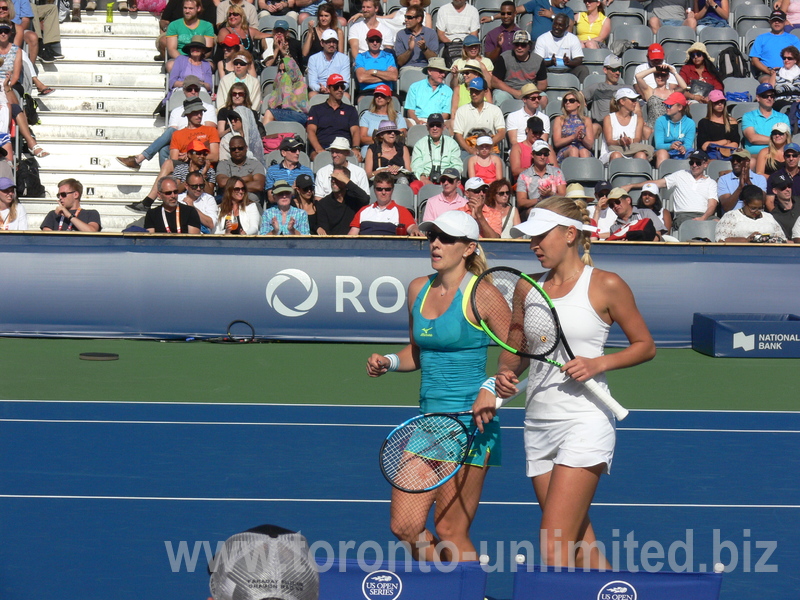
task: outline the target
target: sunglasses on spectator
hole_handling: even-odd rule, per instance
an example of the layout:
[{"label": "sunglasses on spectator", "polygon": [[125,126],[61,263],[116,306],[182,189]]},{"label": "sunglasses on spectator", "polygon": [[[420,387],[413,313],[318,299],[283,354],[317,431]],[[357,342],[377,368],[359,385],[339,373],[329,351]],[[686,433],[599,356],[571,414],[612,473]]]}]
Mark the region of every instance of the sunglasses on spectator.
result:
[{"label": "sunglasses on spectator", "polygon": [[76,193],[73,191],[69,191],[71,192],[61,192],[57,193],[57,196],[60,198],[64,198],[68,196],[69,194]]},{"label": "sunglasses on spectator", "polygon": [[185,89],[186,92],[190,92],[199,93],[201,87],[192,85],[186,88]]},{"label": "sunglasses on spectator", "polygon": [[236,60],[232,63],[236,66],[247,66],[250,64],[247,62],[239,60]]},{"label": "sunglasses on spectator", "polygon": [[433,128],[440,128],[440,130],[443,126],[443,124],[439,123],[430,123],[432,124],[428,124],[428,127],[432,129]]},{"label": "sunglasses on spectator", "polygon": [[726,100],[722,99],[724,100],[719,100],[712,103],[712,104],[716,105],[717,104],[726,104]]},{"label": "sunglasses on spectator", "polygon": [[791,159],[798,158],[799,155],[800,157],[800,154],[791,152],[785,152],[784,154],[784,158],[793,158]]},{"label": "sunglasses on spectator", "polygon": [[11,33],[11,29],[6,27],[2,27],[4,28],[0,28],[0,34],[9,34]]},{"label": "sunglasses on spectator", "polygon": [[0,11],[7,11],[9,10],[8,6],[0,6]]},{"label": "sunglasses on spectator", "polygon": [[232,97],[243,97],[245,96],[245,92],[241,91],[232,91],[231,94]]},{"label": "sunglasses on spectator", "polygon": [[246,146],[230,146],[229,149],[231,151],[244,151],[246,150]]},{"label": "sunglasses on spectator", "polygon": [[237,51],[241,48],[240,47],[239,45],[235,45],[233,46],[224,46],[224,51]]},{"label": "sunglasses on spectator", "polygon": [[370,43],[382,43],[382,38],[374,37],[370,38],[369,38],[366,40]]},{"label": "sunglasses on spectator", "polygon": [[622,71],[622,67],[606,67],[609,71],[617,73]]},{"label": "sunglasses on spectator", "polygon": [[394,189],[391,187],[375,187],[375,191],[378,192],[390,192]]},{"label": "sunglasses on spectator", "polygon": [[702,52],[698,51],[693,51],[695,52],[691,52],[690,55],[691,58],[695,58],[704,56],[704,54]]},{"label": "sunglasses on spectator", "polygon": [[432,243],[437,239],[443,244],[447,245],[451,245],[459,241],[464,241],[464,238],[460,238],[448,235],[439,231],[431,231],[426,233],[426,236],[429,242]]},{"label": "sunglasses on spectator", "polygon": [[500,191],[496,192],[497,197],[498,196],[506,196],[510,195],[510,192],[508,191]]},{"label": "sunglasses on spectator", "polygon": [[409,20],[413,20],[421,17],[418,15],[406,15],[404,18],[404,20],[408,21]]},{"label": "sunglasses on spectator", "polygon": [[579,101],[575,98],[565,98],[563,102],[566,104],[578,103]]},{"label": "sunglasses on spectator", "polygon": [[204,188],[205,183],[200,183],[198,184],[187,184],[189,188],[194,189],[200,189]]},{"label": "sunglasses on spectator", "polygon": [[342,83],[338,83],[340,84],[334,84],[329,87],[329,89],[334,90],[344,90],[346,87],[346,85]]},{"label": "sunglasses on spectator", "polygon": [[775,94],[773,93],[765,93],[760,96],[761,98],[770,99],[775,99]]},{"label": "sunglasses on spectator", "polygon": [[232,191],[237,193],[242,192],[242,193],[244,192],[246,188],[245,187],[237,186],[232,188]]},{"label": "sunglasses on spectator", "polygon": [[209,151],[199,151],[201,152],[194,151],[190,151],[190,153],[201,156],[207,156],[209,155]]},{"label": "sunglasses on spectator", "polygon": [[540,101],[541,99],[541,95],[539,94],[531,94],[525,97],[522,99],[527,100],[535,100]]},{"label": "sunglasses on spectator", "polygon": [[529,42],[516,42],[512,44],[515,47],[525,47],[529,46]]},{"label": "sunglasses on spectator", "polygon": [[314,187],[312,186],[308,186],[310,187],[298,188],[301,192],[305,193],[309,193],[313,191],[314,189]]},{"label": "sunglasses on spectator", "polygon": [[772,186],[779,191],[784,191],[792,187],[793,186],[787,185],[783,186]]},{"label": "sunglasses on spectator", "polygon": [[619,199],[612,199],[607,202],[608,207],[613,208],[613,207],[621,204],[621,200]]},{"label": "sunglasses on spectator", "polygon": [[455,179],[448,177],[440,177],[440,182],[444,183],[445,182],[450,183],[454,183],[455,181]]},{"label": "sunglasses on spectator", "polygon": [[179,192],[176,190],[169,190],[160,192],[162,194],[168,196],[177,195]]},{"label": "sunglasses on spectator", "polygon": [[234,12],[230,12],[226,14],[228,18],[240,16],[238,13]]},{"label": "sunglasses on spectator", "polygon": [[795,60],[793,56],[783,56],[782,58],[784,61],[791,60]]},{"label": "sunglasses on spectator", "polygon": [[541,151],[533,153],[537,156],[549,156],[550,154],[550,150],[543,150]]},{"label": "sunglasses on spectator", "polygon": [[702,165],[704,161],[699,159],[693,159],[689,160],[689,165],[692,166],[698,166]]},{"label": "sunglasses on spectator", "polygon": [[788,135],[784,132],[780,131],[772,131],[771,134],[773,136],[779,136],[777,135],[783,136]]}]

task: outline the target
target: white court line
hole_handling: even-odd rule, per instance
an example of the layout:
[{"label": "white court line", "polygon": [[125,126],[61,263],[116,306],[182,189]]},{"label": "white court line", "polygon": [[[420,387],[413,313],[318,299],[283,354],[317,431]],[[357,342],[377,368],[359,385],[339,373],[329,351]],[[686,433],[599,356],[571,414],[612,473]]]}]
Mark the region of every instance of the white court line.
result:
[{"label": "white court line", "polygon": [[[82,419],[0,419],[0,422],[25,423],[52,423],[75,424],[125,424],[148,425],[192,425],[215,426],[225,425],[232,426],[265,426],[330,427],[383,428],[394,428],[396,424],[333,423],[283,422],[229,422],[207,421],[159,421],[137,420],[104,420]],[[800,430],[763,430],[729,429],[689,428],[648,428],[618,427],[618,431],[678,432],[751,433],[778,433],[799,434]],[[501,429],[510,430],[523,430],[521,426],[501,426]]]},{"label": "white court line", "polygon": [[[4,402],[15,403],[55,403],[92,405],[97,404],[161,405],[188,406],[240,406],[263,407],[277,406],[286,407],[332,407],[369,409],[374,408],[415,408],[415,405],[384,405],[342,404],[308,403],[259,403],[237,402],[176,402],[120,401],[86,401],[64,400],[34,400],[12,399],[0,399],[0,405]],[[630,413],[641,412],[692,413],[712,413],[773,414],[789,414],[800,415],[800,411],[739,410],[693,409],[630,409]],[[506,406],[502,410],[524,410],[526,407]]]},{"label": "white court line", "polygon": [[[391,503],[389,499],[366,500],[362,499],[323,499],[301,498],[245,498],[207,497],[170,497],[65,495],[0,494],[0,498],[17,499],[53,499],[76,500],[114,500],[147,501],[192,502],[249,502],[272,503],[350,503],[373,504],[386,504]],[[800,505],[764,504],[706,504],[684,503],[593,503],[593,506],[620,507],[669,508],[708,508],[755,509],[800,509]],[[481,504],[501,506],[538,506],[538,502],[532,501],[511,502],[507,501],[482,501]]]}]

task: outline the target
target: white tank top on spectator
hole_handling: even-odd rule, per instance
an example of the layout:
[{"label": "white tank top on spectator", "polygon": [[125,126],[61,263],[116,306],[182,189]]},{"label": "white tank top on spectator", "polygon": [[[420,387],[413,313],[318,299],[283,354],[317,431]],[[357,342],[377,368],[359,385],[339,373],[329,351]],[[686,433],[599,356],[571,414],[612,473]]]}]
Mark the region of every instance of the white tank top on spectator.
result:
[{"label": "white tank top on spectator", "polygon": [[[619,139],[622,134],[627,135],[631,140],[635,139],[638,117],[635,113],[631,115],[631,118],[628,124],[624,126],[620,124],[618,118],[618,113],[610,113],[610,118],[612,126],[612,140]],[[610,153],[606,141],[605,136],[601,136],[601,148],[600,159],[604,164],[608,162]]]}]

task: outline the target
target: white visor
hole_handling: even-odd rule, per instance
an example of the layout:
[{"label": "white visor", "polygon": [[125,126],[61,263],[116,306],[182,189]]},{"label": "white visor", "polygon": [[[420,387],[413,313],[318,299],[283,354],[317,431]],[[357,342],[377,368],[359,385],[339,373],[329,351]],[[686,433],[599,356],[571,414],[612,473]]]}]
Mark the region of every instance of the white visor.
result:
[{"label": "white visor", "polygon": [[539,236],[549,231],[559,225],[576,227],[580,231],[597,232],[597,227],[569,218],[547,209],[533,208],[529,213],[527,221],[511,228],[511,235],[516,238],[526,236]]}]

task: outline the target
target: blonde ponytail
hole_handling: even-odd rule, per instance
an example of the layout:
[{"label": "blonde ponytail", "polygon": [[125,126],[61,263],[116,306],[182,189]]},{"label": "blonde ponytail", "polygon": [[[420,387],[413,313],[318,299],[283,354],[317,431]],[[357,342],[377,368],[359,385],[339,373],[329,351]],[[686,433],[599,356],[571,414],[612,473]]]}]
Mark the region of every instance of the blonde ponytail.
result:
[{"label": "blonde ponytail", "polygon": [[[586,203],[581,200],[577,200],[561,196],[552,196],[536,204],[537,208],[550,210],[568,218],[587,224],[591,224],[591,220]],[[590,232],[582,230],[578,232],[578,238],[581,242],[583,253],[581,260],[586,265],[593,266],[593,262],[590,255],[591,241],[591,236]]]}]

